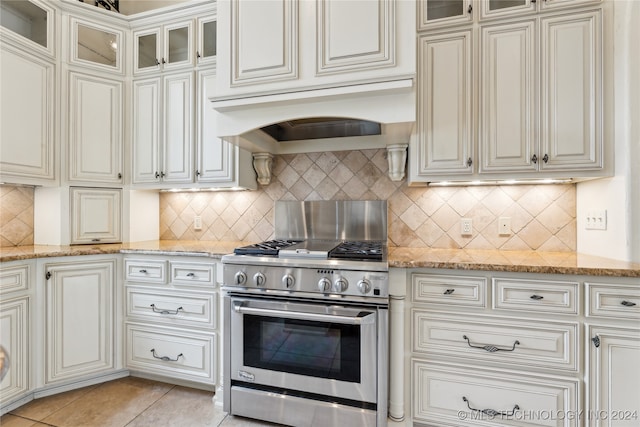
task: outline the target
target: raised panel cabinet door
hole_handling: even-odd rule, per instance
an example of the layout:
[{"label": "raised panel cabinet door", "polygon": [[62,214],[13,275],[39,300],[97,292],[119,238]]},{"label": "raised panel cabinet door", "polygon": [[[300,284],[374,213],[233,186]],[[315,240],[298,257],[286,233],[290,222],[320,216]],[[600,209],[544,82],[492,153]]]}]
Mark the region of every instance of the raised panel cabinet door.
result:
[{"label": "raised panel cabinet door", "polygon": [[192,182],[194,173],[193,162],[193,144],[194,124],[193,113],[194,93],[194,72],[187,72],[163,77],[163,100],[162,104],[164,111],[163,134],[162,170],[161,175],[164,182],[185,183]]},{"label": "raised panel cabinet door", "polygon": [[50,383],[63,380],[67,380],[112,369],[114,364],[114,288],[116,260],[110,260],[67,263],[55,263],[44,265],[49,277],[45,285],[46,300],[45,304],[46,334],[46,382]]},{"label": "raised panel cabinet door", "polygon": [[133,117],[132,124],[133,130],[132,153],[132,180],[133,184],[155,183],[159,181],[160,173],[160,142],[161,120],[161,78],[147,79],[133,81]]},{"label": "raised panel cabinet door", "polygon": [[73,182],[96,182],[118,184],[122,183],[123,159],[123,82],[75,72],[69,72],[69,79],[69,180]]},{"label": "raised panel cabinet door", "polygon": [[71,187],[71,225],[72,231],[71,244],[88,244],[121,242],[122,193],[120,189],[84,188]]},{"label": "raised panel cabinet door", "polygon": [[497,172],[502,171],[531,171],[537,169],[537,162],[532,161],[536,144],[536,108],[537,80],[535,50],[535,20],[511,24],[481,27],[481,63],[480,110],[481,123],[480,140],[482,158],[481,171]]},{"label": "raised panel cabinet door", "polygon": [[236,151],[234,147],[216,136],[216,113],[211,107],[206,93],[216,86],[216,77],[215,70],[198,72],[198,86],[197,107],[198,111],[197,132],[197,159],[196,182],[224,183],[234,181],[234,155]]},{"label": "raised panel cabinet door", "polygon": [[54,108],[55,78],[55,65],[39,59],[31,54],[18,50],[2,42],[0,52],[0,85],[2,92],[0,99],[0,174],[4,180],[15,183],[42,183],[51,185],[55,179],[54,146],[56,125]]},{"label": "raised panel cabinet door", "polygon": [[540,164],[541,170],[578,170],[601,169],[603,165],[603,140],[602,51],[601,35],[602,31],[602,10],[583,12],[541,19],[541,62],[542,66],[541,97],[541,140],[542,148],[540,157],[544,159]]},{"label": "raised panel cabinet door", "polygon": [[29,391],[29,347],[28,343],[29,333],[29,298],[25,297],[8,300],[4,298],[0,306],[0,344],[7,353],[9,368],[5,376],[0,383],[0,401],[3,405],[19,397]]},{"label": "raised panel cabinet door", "polygon": [[637,327],[628,329],[590,326],[588,332],[590,341],[589,346],[589,392],[587,413],[591,416],[590,426],[596,427],[605,426],[619,427],[626,426],[637,426],[640,418],[640,371],[637,364],[640,359],[640,332]]},{"label": "raised panel cabinet door", "polygon": [[419,38],[418,61],[418,140],[416,156],[418,176],[440,175],[444,173],[457,174],[469,174],[473,172],[472,163],[472,107],[473,99],[471,78],[472,74],[472,30],[465,30],[444,34],[423,36]]},{"label": "raised panel cabinet door", "polygon": [[297,78],[298,66],[298,0],[263,0],[259,1],[245,0],[231,0],[231,52],[230,56],[231,76],[231,86],[253,84]]},{"label": "raised panel cabinet door", "polygon": [[344,72],[395,65],[395,3],[391,0],[367,0],[347,1],[317,0],[317,7],[317,49],[316,74]]}]

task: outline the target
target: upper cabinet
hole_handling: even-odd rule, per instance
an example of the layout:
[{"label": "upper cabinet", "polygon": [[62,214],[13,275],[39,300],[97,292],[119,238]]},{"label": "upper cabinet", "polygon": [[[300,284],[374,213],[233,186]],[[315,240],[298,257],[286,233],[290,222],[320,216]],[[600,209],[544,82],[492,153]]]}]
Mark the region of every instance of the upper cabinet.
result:
[{"label": "upper cabinet", "polygon": [[217,54],[217,19],[216,15],[212,15],[208,16],[200,17],[197,19],[196,36],[196,61],[197,65],[204,65],[212,63],[215,63]]},{"label": "upper cabinet", "polygon": [[[418,28],[425,31],[418,37],[418,136],[412,143],[413,157],[410,161],[410,181],[489,180],[550,178],[585,178],[611,175],[612,171],[612,115],[605,107],[611,103],[611,2],[553,0],[537,2],[528,0],[470,2],[467,13],[471,20],[463,19],[462,2],[444,2],[425,0],[418,5]],[[478,79],[463,78],[466,73],[477,75]]]},{"label": "upper cabinet", "polygon": [[32,53],[42,53],[52,57],[56,55],[55,30],[55,11],[50,2],[46,2],[41,0],[3,0],[0,4],[0,34],[3,39],[12,40],[24,45],[27,52]]},{"label": "upper cabinet", "polygon": [[217,97],[225,98],[259,94],[271,94],[291,92],[304,88],[321,88],[349,84],[394,80],[413,77],[415,72],[415,53],[411,47],[415,33],[411,26],[399,23],[415,21],[415,10],[410,2],[387,0],[342,1],[330,0],[305,1],[267,0],[258,2],[247,0],[226,0],[218,2],[218,38],[229,42],[219,44]]},{"label": "upper cabinet", "polygon": [[193,66],[194,50],[194,36],[193,19],[187,20],[136,31],[133,32],[134,44],[134,74],[154,72],[167,71],[186,66]]},{"label": "upper cabinet", "polygon": [[91,67],[110,73],[116,73],[123,74],[125,69],[124,67],[123,48],[125,41],[124,29],[119,29],[98,24],[88,20],[71,17],[70,22],[71,41],[69,62],[82,66]]}]

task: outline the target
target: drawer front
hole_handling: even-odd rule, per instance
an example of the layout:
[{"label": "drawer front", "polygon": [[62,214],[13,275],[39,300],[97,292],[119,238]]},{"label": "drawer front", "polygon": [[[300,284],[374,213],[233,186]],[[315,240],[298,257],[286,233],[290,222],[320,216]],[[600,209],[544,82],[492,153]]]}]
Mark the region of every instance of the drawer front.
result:
[{"label": "drawer front", "polygon": [[413,301],[419,303],[431,303],[458,306],[465,306],[486,307],[486,278],[476,277],[418,274],[412,274]]},{"label": "drawer front", "polygon": [[640,286],[615,286],[597,283],[586,283],[586,290],[589,300],[587,306],[589,311],[587,316],[593,316],[610,317],[623,319],[636,320],[640,319]]},{"label": "drawer front", "polygon": [[578,314],[578,283],[572,282],[562,282],[493,278],[494,309],[524,310],[538,312],[548,312],[572,314]]},{"label": "drawer front", "polygon": [[128,286],[126,290],[127,300],[127,315],[140,317],[150,321],[158,321],[211,328],[216,328],[217,308],[217,294],[212,293],[184,292],[175,292],[164,289],[160,290]]},{"label": "drawer front", "polygon": [[490,317],[433,314],[418,310],[412,310],[413,351],[433,357],[457,357],[485,362],[507,363],[525,366],[577,371],[578,367],[578,325],[574,323],[561,323],[521,321]]},{"label": "drawer front", "polygon": [[211,333],[201,334],[181,329],[150,327],[134,324],[127,324],[127,368],[162,375],[214,385],[216,376],[214,357],[216,353],[216,335]]},{"label": "drawer front", "polygon": [[578,380],[569,380],[477,369],[469,370],[460,367],[444,366],[412,360],[413,421],[423,421],[430,425],[475,426],[577,426]]},{"label": "drawer front", "polygon": [[23,265],[17,265],[9,267],[2,267],[0,270],[0,294],[17,291],[27,290],[29,287],[30,266],[25,264]]},{"label": "drawer front", "polygon": [[205,286],[210,287],[215,285],[215,266],[213,262],[209,263],[193,263],[171,262],[170,266],[171,276],[171,282],[174,284],[179,284],[197,286]]},{"label": "drawer front", "polygon": [[125,279],[128,281],[134,281],[152,283],[166,283],[166,261],[158,260],[149,260],[125,259]]}]

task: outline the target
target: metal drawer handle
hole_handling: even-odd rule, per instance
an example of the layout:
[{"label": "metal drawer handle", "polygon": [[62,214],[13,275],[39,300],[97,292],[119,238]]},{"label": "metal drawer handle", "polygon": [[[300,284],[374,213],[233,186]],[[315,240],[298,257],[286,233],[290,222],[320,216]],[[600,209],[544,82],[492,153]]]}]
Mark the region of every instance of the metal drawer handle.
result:
[{"label": "metal drawer handle", "polygon": [[188,277],[195,277],[195,274],[193,272],[191,272],[185,275]]},{"label": "metal drawer handle", "polygon": [[174,315],[178,314],[179,311],[183,311],[183,307],[178,307],[178,308],[174,310],[162,309],[157,309],[155,305],[156,304],[152,304],[150,305],[153,311],[154,312],[162,314],[170,314]]},{"label": "metal drawer handle", "polygon": [[516,346],[516,345],[520,345],[520,342],[517,340],[514,342],[513,347],[509,349],[507,348],[500,348],[496,346],[488,344],[489,345],[482,346],[472,345],[469,339],[465,334],[462,338],[466,340],[469,347],[482,349],[488,352],[507,351],[514,351]]},{"label": "metal drawer handle", "polygon": [[537,300],[541,300],[545,297],[538,295],[535,294],[530,296],[530,299]]},{"label": "metal drawer handle", "polygon": [[169,361],[174,362],[178,361],[180,357],[184,357],[182,353],[178,354],[175,359],[171,359],[170,357],[166,356],[157,356],[155,350],[156,349],[151,349],[151,352],[154,358],[165,361]]},{"label": "metal drawer handle", "polygon": [[140,272],[138,273],[146,274],[147,272],[147,270],[146,269],[142,269],[138,271]]},{"label": "metal drawer handle", "polygon": [[444,295],[450,295],[454,293],[455,291],[455,289],[448,289],[444,291]]},{"label": "metal drawer handle", "polygon": [[520,409],[519,405],[515,404],[511,411],[498,411],[491,409],[477,409],[471,407],[468,399],[464,395],[462,398],[467,405],[469,410],[480,412],[487,415],[491,417],[499,416],[513,416],[515,413],[515,411]]},{"label": "metal drawer handle", "polygon": [[623,300],[621,303],[621,305],[628,307],[631,307],[636,306],[636,303],[629,301]]}]

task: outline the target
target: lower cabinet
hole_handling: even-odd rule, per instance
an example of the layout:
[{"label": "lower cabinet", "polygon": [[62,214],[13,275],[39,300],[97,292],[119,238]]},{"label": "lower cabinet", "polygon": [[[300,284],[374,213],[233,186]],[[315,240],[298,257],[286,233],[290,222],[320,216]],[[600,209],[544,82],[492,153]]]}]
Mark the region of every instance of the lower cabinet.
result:
[{"label": "lower cabinet", "polygon": [[437,426],[640,426],[640,322],[640,284],[636,278],[607,278],[606,283],[587,276],[471,271],[434,270],[409,270],[407,295],[411,295],[411,307],[405,318],[410,324],[410,371],[412,420],[416,425]]},{"label": "lower cabinet", "polygon": [[126,345],[126,367],[135,375],[156,378],[171,382],[185,383],[197,387],[212,390],[219,384],[218,375],[218,297],[215,262],[191,257],[164,257],[137,255],[127,255],[124,260],[125,267]]},{"label": "lower cabinet", "polygon": [[104,258],[82,257],[82,259],[64,259],[59,262],[49,262],[44,265],[45,283],[44,287],[45,333],[45,385],[66,380],[74,380],[112,371],[116,368],[115,359],[119,347],[116,341],[116,320],[116,285],[117,261],[115,257]]}]

